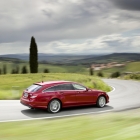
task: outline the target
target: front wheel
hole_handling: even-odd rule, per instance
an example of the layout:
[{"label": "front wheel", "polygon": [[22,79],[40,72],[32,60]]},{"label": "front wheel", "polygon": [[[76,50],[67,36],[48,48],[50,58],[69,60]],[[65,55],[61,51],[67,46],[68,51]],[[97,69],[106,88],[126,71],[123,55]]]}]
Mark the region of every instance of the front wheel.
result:
[{"label": "front wheel", "polygon": [[97,101],[97,106],[101,108],[105,106],[106,102],[106,100],[104,96],[100,96]]},{"label": "front wheel", "polygon": [[59,100],[55,99],[51,101],[48,106],[48,112],[52,113],[56,113],[60,111],[61,107],[61,104]]}]

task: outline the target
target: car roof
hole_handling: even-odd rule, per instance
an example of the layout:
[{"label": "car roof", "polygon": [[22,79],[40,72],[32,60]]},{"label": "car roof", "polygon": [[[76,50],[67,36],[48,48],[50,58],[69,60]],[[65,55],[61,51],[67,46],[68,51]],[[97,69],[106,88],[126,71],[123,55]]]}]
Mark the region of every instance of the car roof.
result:
[{"label": "car roof", "polygon": [[42,82],[38,82],[34,84],[43,85],[41,86],[46,85],[51,85],[60,84],[69,83],[73,83],[70,81],[46,81],[44,82],[43,80]]}]

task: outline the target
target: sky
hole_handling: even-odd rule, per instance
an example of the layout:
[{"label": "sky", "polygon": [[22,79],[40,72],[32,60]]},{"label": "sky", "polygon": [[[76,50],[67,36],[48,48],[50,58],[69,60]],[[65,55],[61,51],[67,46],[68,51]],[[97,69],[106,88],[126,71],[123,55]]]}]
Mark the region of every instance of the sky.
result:
[{"label": "sky", "polygon": [[32,36],[35,37],[38,48],[38,53],[49,53],[58,54],[62,53],[67,54],[89,54],[112,53],[118,53],[125,52],[129,53],[133,52],[140,53],[140,0],[12,0],[8,1],[4,0],[0,0],[0,55],[5,54],[25,53],[29,53],[30,41]]}]

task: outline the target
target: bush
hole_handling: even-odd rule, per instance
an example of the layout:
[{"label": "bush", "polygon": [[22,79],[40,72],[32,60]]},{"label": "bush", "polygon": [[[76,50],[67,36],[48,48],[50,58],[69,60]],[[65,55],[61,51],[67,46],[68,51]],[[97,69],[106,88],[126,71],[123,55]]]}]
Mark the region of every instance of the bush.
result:
[{"label": "bush", "polygon": [[23,66],[21,73],[24,74],[28,73],[26,66]]},{"label": "bush", "polygon": [[49,73],[49,71],[46,67],[46,69],[44,69],[44,73]]},{"label": "bush", "polygon": [[93,72],[93,68],[91,66],[89,70],[90,75],[91,75],[95,74]]},{"label": "bush", "polygon": [[16,73],[15,69],[12,69],[11,74],[16,74]]},{"label": "bush", "polygon": [[116,78],[120,76],[121,75],[120,72],[117,71],[117,72],[112,73],[110,77],[112,78]]},{"label": "bush", "polygon": [[140,74],[132,74],[124,76],[124,79],[129,80],[129,79],[140,80]]},{"label": "bush", "polygon": [[96,74],[100,77],[104,77],[103,73],[100,71]]}]

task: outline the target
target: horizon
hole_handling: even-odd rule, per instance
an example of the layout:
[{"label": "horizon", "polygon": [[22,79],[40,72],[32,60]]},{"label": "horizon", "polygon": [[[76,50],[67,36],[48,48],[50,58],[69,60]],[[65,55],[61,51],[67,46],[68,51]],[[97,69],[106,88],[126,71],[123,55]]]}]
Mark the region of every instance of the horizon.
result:
[{"label": "horizon", "polygon": [[[84,53],[86,54],[83,53],[79,54],[73,53],[75,54],[69,53],[39,53],[37,54],[48,55],[61,55],[59,56],[63,55],[61,56],[66,55],[71,55],[80,56],[84,56],[88,55],[86,56],[91,55],[105,55],[118,54],[140,54],[140,52],[120,52],[122,53],[117,52],[113,52],[111,53],[98,53],[88,54]],[[0,54],[0,56],[11,55],[26,55],[30,53],[10,53],[8,54]]]}]

